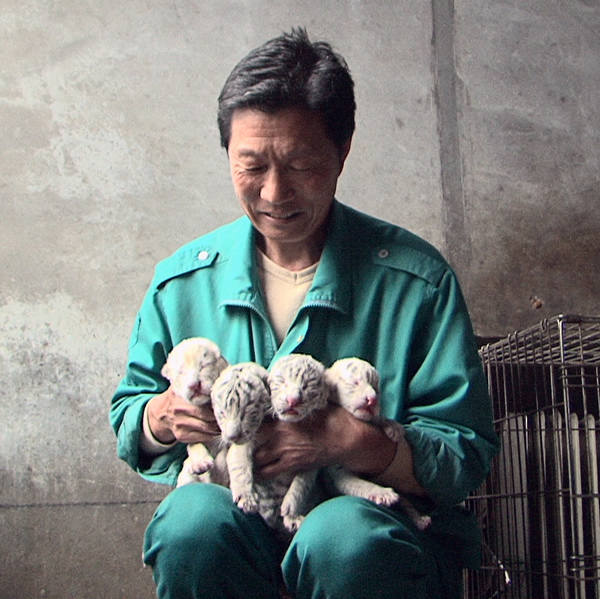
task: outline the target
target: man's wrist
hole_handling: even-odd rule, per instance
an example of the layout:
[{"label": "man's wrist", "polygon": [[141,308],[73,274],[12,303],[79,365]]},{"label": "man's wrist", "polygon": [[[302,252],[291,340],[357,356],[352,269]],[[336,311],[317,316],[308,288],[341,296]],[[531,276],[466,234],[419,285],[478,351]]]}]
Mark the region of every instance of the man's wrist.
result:
[{"label": "man's wrist", "polygon": [[397,491],[423,496],[427,494],[424,488],[419,484],[414,475],[413,468],[412,448],[408,443],[404,437],[395,443],[396,447],[395,453],[387,467],[378,474],[371,477],[373,481],[380,485],[393,487]]},{"label": "man's wrist", "polygon": [[148,428],[148,431],[157,443],[165,445],[171,445],[175,443],[176,439],[169,427],[164,425],[164,424],[160,417],[156,415],[157,407],[161,407],[164,402],[165,394],[161,394],[151,399],[146,406],[145,413],[145,424]]},{"label": "man's wrist", "polygon": [[161,442],[155,435],[150,426],[148,410],[149,403],[146,404],[142,419],[143,426],[142,433],[140,436],[140,447],[145,454],[152,455],[159,455],[169,450],[175,443],[175,441],[168,443]]},{"label": "man's wrist", "polygon": [[385,471],[394,458],[396,451],[397,443],[389,438],[380,427],[353,418],[357,427],[357,432],[346,459],[344,466],[357,474],[371,478],[377,476]]}]

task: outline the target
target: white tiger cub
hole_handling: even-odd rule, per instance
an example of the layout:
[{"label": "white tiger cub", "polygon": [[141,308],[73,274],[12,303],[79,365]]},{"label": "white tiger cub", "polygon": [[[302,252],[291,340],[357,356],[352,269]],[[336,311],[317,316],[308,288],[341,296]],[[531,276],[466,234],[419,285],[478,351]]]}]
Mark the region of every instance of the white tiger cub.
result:
[{"label": "white tiger cub", "polygon": [[[193,337],[182,340],[171,350],[161,371],[162,375],[170,381],[172,390],[179,396],[198,406],[209,403],[213,383],[228,364],[217,345],[209,339],[201,337]],[[178,481],[178,486],[196,480],[198,475],[210,469],[213,464],[213,457],[217,448],[218,443],[211,443],[209,448],[204,443],[188,444],[188,455]]]},{"label": "white tiger cub", "polygon": [[214,382],[211,395],[213,410],[218,424],[221,429],[222,451],[217,457],[217,462],[213,469],[218,469],[218,457],[224,451],[226,455],[227,476],[210,471],[204,480],[226,484],[228,480],[234,502],[245,512],[253,512],[260,511],[260,499],[253,473],[253,453],[255,446],[255,435],[271,407],[269,390],[267,382],[268,372],[261,366],[251,361],[228,366]]},{"label": "white tiger cub", "polygon": [[[337,361],[324,372],[330,389],[330,401],[337,403],[359,419],[379,424],[390,439],[397,442],[402,439],[404,432],[402,425],[396,421],[381,418],[378,396],[379,375],[375,367],[368,362],[358,358],[344,358]],[[430,516],[420,514],[407,498],[400,495],[393,490],[355,476],[339,466],[329,467],[328,472],[336,489],[345,494],[360,496],[381,504],[388,505],[397,502],[403,507],[418,528],[423,530],[431,524]]]},{"label": "white tiger cub", "polygon": [[[271,404],[274,416],[281,421],[296,422],[308,417],[314,416],[314,412],[326,407],[328,399],[328,388],[324,376],[325,367],[318,361],[307,354],[290,354],[279,359],[272,367],[268,378],[271,394]],[[264,501],[262,515],[269,524],[276,525],[281,517],[284,529],[292,533],[298,529],[306,514],[312,506],[314,486],[318,470],[314,469],[291,475],[287,473],[264,483],[268,501]]]}]

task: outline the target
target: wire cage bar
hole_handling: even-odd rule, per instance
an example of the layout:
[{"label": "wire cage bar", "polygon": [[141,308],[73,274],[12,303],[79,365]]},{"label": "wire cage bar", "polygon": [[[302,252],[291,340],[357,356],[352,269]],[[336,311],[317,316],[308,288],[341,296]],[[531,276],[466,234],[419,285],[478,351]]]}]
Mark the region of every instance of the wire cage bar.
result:
[{"label": "wire cage bar", "polygon": [[558,315],[524,330],[512,333],[498,342],[481,347],[480,352],[493,404],[495,426],[502,443],[501,451],[494,461],[489,476],[481,488],[468,499],[469,508],[476,513],[483,533],[484,548],[482,569],[465,573],[465,598],[470,599],[600,599],[600,491],[599,486],[600,420],[600,317]]}]

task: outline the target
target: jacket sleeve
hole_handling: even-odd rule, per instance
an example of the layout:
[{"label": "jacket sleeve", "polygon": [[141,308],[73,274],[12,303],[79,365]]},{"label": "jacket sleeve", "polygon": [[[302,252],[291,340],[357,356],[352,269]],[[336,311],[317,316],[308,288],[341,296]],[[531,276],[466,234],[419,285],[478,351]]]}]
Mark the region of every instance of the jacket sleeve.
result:
[{"label": "jacket sleeve", "polygon": [[499,448],[498,439],[494,431],[491,403],[469,316],[455,275],[448,269],[425,303],[414,344],[414,353],[411,359],[412,371],[409,383],[407,412],[405,418],[406,437],[413,450],[415,476],[437,506],[448,507],[463,501],[469,493],[477,488],[488,474],[491,461]]},{"label": "jacket sleeve", "polygon": [[164,391],[168,386],[168,381],[161,376],[160,372],[172,345],[157,290],[151,288],[144,300],[137,316],[130,340],[127,370],[112,399],[110,411],[110,423],[117,436],[117,454],[142,476],[154,482],[174,484],[186,453],[185,445],[178,443],[166,452],[156,456],[149,456],[142,453],[139,446],[143,425],[142,419],[147,402],[155,395]]}]

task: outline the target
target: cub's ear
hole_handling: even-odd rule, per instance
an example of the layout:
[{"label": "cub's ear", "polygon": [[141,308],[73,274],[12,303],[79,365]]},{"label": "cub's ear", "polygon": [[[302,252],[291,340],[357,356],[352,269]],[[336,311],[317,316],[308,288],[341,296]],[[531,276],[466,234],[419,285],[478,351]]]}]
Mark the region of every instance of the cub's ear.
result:
[{"label": "cub's ear", "polygon": [[250,363],[250,372],[259,378],[266,383],[268,379],[269,373],[264,367],[259,364],[255,363]]},{"label": "cub's ear", "polygon": [[220,355],[218,359],[218,364],[217,369],[218,367],[219,372],[223,371],[229,364],[227,360],[224,357]]},{"label": "cub's ear", "polygon": [[167,361],[163,366],[161,370],[161,375],[165,378],[169,380],[171,380],[171,370]]}]

